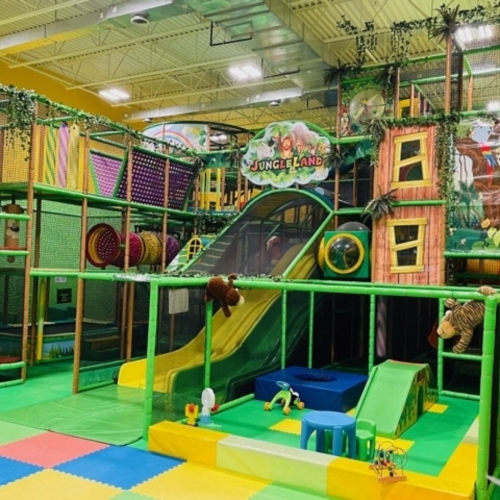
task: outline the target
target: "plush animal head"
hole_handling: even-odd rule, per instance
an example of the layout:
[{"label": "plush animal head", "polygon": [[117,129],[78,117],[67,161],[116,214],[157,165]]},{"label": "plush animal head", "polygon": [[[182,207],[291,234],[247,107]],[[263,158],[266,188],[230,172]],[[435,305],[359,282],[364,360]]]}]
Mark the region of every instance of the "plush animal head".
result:
[{"label": "plush animal head", "polygon": [[[472,339],[474,328],[482,323],[484,315],[484,302],[480,300],[469,301],[463,304],[454,299],[446,299],[445,306],[449,309],[446,313],[438,327],[437,334],[444,339],[449,339],[456,336],[460,336],[459,340],[452,350],[457,353],[462,353],[466,351]],[[478,292],[486,296],[497,293],[493,288],[487,286],[483,286],[478,289]]]},{"label": "plush animal head", "polygon": [[219,276],[213,277],[208,281],[205,293],[205,302],[209,302],[216,298],[220,302],[224,315],[228,318],[232,315],[229,306],[244,305],[244,298],[237,289],[233,287],[233,282],[236,278],[236,274],[230,274],[228,277],[228,282],[226,283],[223,278]]}]

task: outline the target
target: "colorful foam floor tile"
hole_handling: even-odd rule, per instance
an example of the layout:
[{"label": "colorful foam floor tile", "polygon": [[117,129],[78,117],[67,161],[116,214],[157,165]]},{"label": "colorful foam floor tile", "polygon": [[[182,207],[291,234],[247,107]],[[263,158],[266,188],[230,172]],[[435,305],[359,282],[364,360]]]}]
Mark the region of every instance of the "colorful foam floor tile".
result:
[{"label": "colorful foam floor tile", "polygon": [[[68,474],[50,469],[46,469],[24,478],[20,481],[15,481],[0,487],[0,498],[11,499],[15,499],[66,500],[108,500],[120,492],[120,489],[115,487],[88,480]],[[45,492],[42,496],[41,492]]]},{"label": "colorful foam floor tile", "polygon": [[107,445],[87,440],[50,432],[43,432],[43,433],[2,446],[0,446],[0,456],[43,467],[48,468],[61,464],[107,447]]},{"label": "colorful foam floor tile", "polygon": [[108,447],[98,451],[55,467],[56,470],[124,489],[129,489],[177,466],[184,462],[180,460],[158,455],[141,450],[129,447],[122,448],[118,447]]},{"label": "colorful foam floor tile", "polygon": [[[41,468],[30,464],[26,464],[21,462],[0,456],[0,485],[4,485],[18,480],[31,475],[41,470]],[[9,498],[6,496],[2,496],[1,487],[0,488],[0,498]],[[16,497],[9,497],[14,498]]]},{"label": "colorful foam floor tile", "polygon": [[440,404],[438,403],[436,403],[430,407],[427,411],[434,413],[438,413],[441,414],[443,413],[448,409],[448,405]]},{"label": "colorful foam floor tile", "polygon": [[150,480],[143,483],[131,490],[135,492],[161,500],[183,499],[224,500],[247,500],[267,486],[269,482],[249,478],[241,475],[225,473],[219,470],[200,466],[189,463],[184,463],[171,471],[161,474]]},{"label": "colorful foam floor tile", "polygon": [[292,434],[299,435],[301,434],[301,421],[290,419],[285,419],[271,426],[270,429],[273,430]]}]

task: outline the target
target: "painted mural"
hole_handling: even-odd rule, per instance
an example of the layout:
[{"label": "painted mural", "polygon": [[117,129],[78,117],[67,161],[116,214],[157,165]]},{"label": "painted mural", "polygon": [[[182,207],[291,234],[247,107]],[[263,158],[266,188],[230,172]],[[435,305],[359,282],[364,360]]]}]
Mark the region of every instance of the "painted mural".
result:
[{"label": "painted mural", "polygon": [[241,162],[241,173],[255,185],[271,185],[278,188],[290,187],[297,183],[302,185],[321,182],[327,178],[328,172],[326,165],[326,159],[330,151],[330,140],[326,133],[317,128],[303,122],[293,121],[272,123],[250,141]]},{"label": "painted mural", "polygon": [[[142,134],[152,138],[166,141],[174,144],[178,144],[181,148],[186,148],[199,151],[204,151],[208,150],[208,134],[209,128],[207,124],[199,123],[160,123],[151,126],[144,130]],[[148,147],[147,143],[145,146]]]},{"label": "painted mural", "polygon": [[477,121],[462,122],[454,142],[455,154],[454,183],[454,191],[448,214],[447,250],[457,252],[487,252],[498,251],[500,255],[500,124],[486,121]]}]

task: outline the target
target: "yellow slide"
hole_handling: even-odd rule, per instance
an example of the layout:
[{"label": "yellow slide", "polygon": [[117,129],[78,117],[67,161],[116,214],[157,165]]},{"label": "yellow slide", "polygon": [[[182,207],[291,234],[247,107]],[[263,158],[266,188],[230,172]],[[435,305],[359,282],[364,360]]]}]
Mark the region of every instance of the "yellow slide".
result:
[{"label": "yellow slide", "polygon": [[[239,348],[267,310],[280,295],[280,291],[272,290],[253,289],[242,291],[246,304],[231,308],[232,316],[226,319],[221,309],[213,317],[212,344],[211,362],[222,360]],[[205,327],[199,334],[185,346],[178,350],[155,357],[154,378],[154,390],[158,392],[171,393],[174,377],[180,371],[204,364]],[[140,388],[145,388],[146,358],[124,364],[119,371],[118,385]],[[304,279],[309,277],[316,266],[313,248],[298,263],[289,275],[290,279]],[[303,247],[300,243],[289,249],[276,265],[272,272],[273,275],[281,275],[287,268]]]}]

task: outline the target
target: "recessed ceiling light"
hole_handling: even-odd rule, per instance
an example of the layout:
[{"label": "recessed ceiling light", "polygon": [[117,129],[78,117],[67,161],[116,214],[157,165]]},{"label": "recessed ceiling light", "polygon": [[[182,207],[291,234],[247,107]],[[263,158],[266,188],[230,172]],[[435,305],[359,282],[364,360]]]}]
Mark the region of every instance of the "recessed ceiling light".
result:
[{"label": "recessed ceiling light", "polygon": [[99,91],[99,95],[104,98],[111,101],[116,102],[121,100],[125,100],[130,98],[129,94],[119,89],[113,89],[115,88],[111,89],[107,89]]}]

